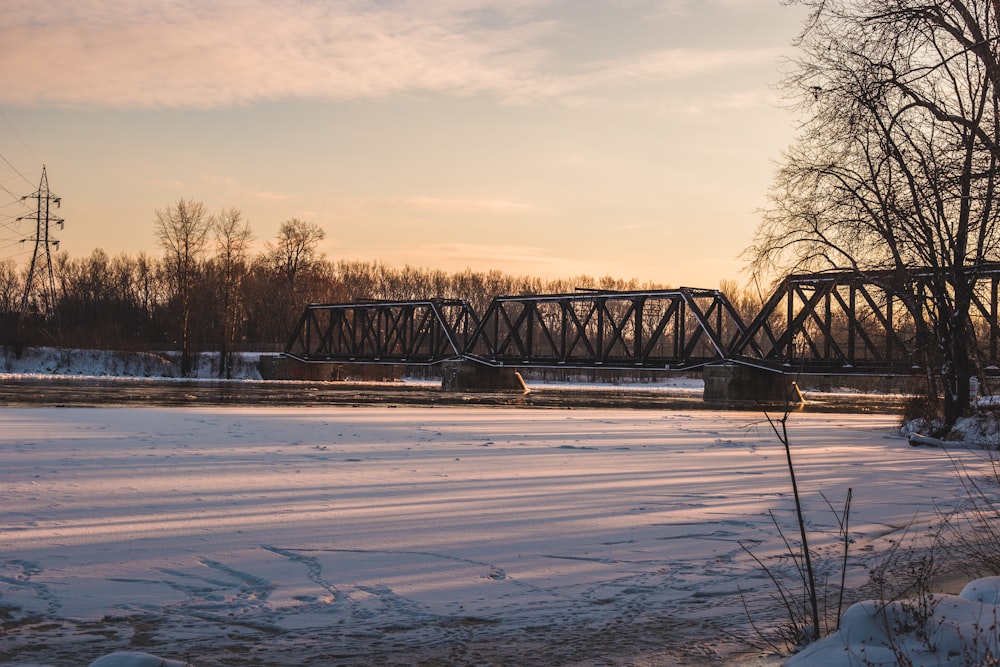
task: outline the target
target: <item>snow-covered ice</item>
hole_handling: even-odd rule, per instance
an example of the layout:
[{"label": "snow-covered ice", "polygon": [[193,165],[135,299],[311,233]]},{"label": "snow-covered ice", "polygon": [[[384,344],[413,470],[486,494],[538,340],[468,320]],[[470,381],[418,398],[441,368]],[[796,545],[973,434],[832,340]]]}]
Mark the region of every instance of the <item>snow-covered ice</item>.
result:
[{"label": "snow-covered ice", "polygon": [[[785,550],[767,512],[792,529],[792,505],[783,450],[757,412],[378,407],[311,408],[4,408],[0,419],[0,663],[80,665],[116,651],[142,651],[202,667],[227,664],[660,665],[732,663],[754,638],[743,604],[763,626],[782,621],[771,583],[738,544],[780,568]],[[951,459],[974,471],[987,462],[979,450],[910,447],[897,433],[897,417],[880,415],[798,415],[790,417],[793,451],[818,553],[836,554],[833,518],[819,492],[837,502],[853,487],[851,587],[865,583],[871,563],[906,531],[921,530],[964,496]]]}]

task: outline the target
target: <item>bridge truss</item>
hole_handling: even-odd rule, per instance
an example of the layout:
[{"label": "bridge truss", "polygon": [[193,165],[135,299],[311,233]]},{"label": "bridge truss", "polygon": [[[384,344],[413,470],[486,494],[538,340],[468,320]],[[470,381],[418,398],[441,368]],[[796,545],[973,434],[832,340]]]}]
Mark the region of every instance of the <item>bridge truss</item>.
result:
[{"label": "bridge truss", "polygon": [[491,366],[581,367],[681,369],[724,361],[728,350],[744,331],[742,321],[723,294],[717,290],[682,288],[674,290],[623,292],[588,292],[534,296],[505,296],[494,299],[471,338],[465,352],[466,357]]},{"label": "bridge truss", "polygon": [[300,360],[350,363],[431,364],[449,360],[470,359],[489,366],[584,367],[680,369],[720,362],[744,332],[742,320],[719,290],[681,289],[626,292],[580,292],[568,294],[496,297],[480,320],[465,301],[436,299],[423,301],[372,301],[347,304],[312,304],[307,306],[284,353]]},{"label": "bridge truss", "polygon": [[[933,283],[942,276],[934,270],[914,270],[903,273],[890,271],[865,272],[840,271],[788,276],[778,287],[729,352],[730,360],[777,370],[793,368],[798,372],[835,374],[850,373],[916,374],[922,372],[936,353],[925,334],[921,335],[916,317],[927,323],[926,312]],[[998,325],[998,285],[1000,281],[1000,264],[978,267],[970,316],[974,338],[970,345],[976,352],[975,363],[982,368],[997,367],[1000,332]]]},{"label": "bridge truss", "polygon": [[426,365],[461,358],[467,341],[478,324],[478,318],[467,302],[460,300],[431,299],[422,301],[370,301],[345,304],[311,304],[307,306],[285,350],[286,355],[305,361],[316,361],[350,363]]},{"label": "bridge truss", "polygon": [[[912,270],[904,273],[839,271],[787,276],[748,325],[721,291],[695,288],[622,292],[588,291],[564,294],[495,297],[481,319],[463,300],[371,301],[346,304],[312,304],[306,308],[284,354],[301,360],[349,363],[426,364],[465,359],[489,366],[542,367],[587,367],[684,370],[728,361],[788,373],[851,374],[923,374],[935,354],[915,317],[925,321],[931,286],[942,277],[932,270]],[[976,366],[985,370],[1000,370],[1000,332],[998,300],[1000,264],[977,267],[971,315]]]}]

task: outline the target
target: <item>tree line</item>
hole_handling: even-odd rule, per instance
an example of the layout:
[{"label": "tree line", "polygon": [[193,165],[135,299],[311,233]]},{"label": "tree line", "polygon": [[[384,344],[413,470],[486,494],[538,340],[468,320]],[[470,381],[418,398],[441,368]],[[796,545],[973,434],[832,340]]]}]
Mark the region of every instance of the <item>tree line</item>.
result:
[{"label": "tree line", "polygon": [[1,343],[22,346],[46,345],[115,350],[174,350],[182,352],[182,372],[189,373],[195,353],[212,351],[222,353],[221,375],[227,374],[227,359],[236,351],[273,351],[283,348],[307,303],[345,303],[357,300],[465,299],[476,312],[483,313],[494,296],[571,292],[578,287],[611,290],[660,289],[661,285],[608,277],[579,276],[553,280],[492,270],[451,272],[408,266],[400,268],[373,261],[330,260],[318,249],[326,234],[318,224],[293,218],[282,223],[275,238],[265,242],[262,250],[253,252],[254,234],[238,209],[227,208],[211,215],[202,202],[182,199],[154,213],[154,233],[162,254],[109,254],[98,248],[85,257],[72,257],[64,252],[55,255],[53,301],[30,293],[26,312],[19,312],[28,271],[11,259],[0,260],[0,314],[4,323]]}]

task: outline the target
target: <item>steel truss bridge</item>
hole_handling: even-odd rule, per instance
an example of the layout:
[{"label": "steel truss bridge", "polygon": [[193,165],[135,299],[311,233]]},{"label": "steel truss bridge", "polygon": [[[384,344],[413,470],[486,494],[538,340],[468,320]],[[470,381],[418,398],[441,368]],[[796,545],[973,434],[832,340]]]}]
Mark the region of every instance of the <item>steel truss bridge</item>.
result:
[{"label": "steel truss bridge", "polygon": [[[481,316],[464,300],[369,301],[307,306],[284,352],[286,356],[308,362],[424,365],[466,360],[493,367],[523,367],[687,370],[708,365],[736,363],[784,373],[852,374],[918,374],[926,371],[928,350],[922,346],[913,312],[900,297],[904,285],[918,304],[939,274],[929,270],[912,270],[905,273],[840,271],[787,276],[755,316],[741,315],[720,290],[689,288],[625,292],[588,290],[567,294],[496,297]],[[1000,265],[978,267],[971,315],[976,367],[986,369],[999,368],[998,285],[1000,281]]]}]

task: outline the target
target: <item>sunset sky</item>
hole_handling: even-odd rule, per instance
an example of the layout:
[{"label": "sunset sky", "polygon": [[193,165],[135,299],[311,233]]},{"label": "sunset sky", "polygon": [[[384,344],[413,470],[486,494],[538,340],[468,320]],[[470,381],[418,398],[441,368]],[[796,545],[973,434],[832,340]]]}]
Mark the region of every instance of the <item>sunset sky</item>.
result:
[{"label": "sunset sky", "polygon": [[791,142],[796,123],[775,86],[802,19],[802,9],[771,0],[170,0],[7,0],[0,25],[0,258],[30,259],[34,222],[13,222],[30,211],[19,200],[36,190],[43,163],[67,226],[53,234],[73,257],[100,248],[112,254],[159,253],[154,237],[154,213],[182,198],[202,201],[213,213],[226,206],[241,209],[261,247],[289,217],[316,222],[328,232],[322,249],[330,259],[358,259],[449,270],[499,270],[549,277],[609,275],[680,286],[717,287],[720,279],[745,280],[739,254],[750,242],[780,152]]}]

